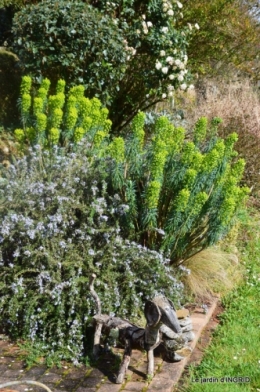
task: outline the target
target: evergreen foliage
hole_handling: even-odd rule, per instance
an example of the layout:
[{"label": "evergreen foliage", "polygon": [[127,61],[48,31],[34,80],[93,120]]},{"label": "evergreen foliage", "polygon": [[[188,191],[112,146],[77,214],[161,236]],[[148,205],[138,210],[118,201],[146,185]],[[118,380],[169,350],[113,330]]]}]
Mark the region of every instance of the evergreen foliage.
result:
[{"label": "evergreen foliage", "polygon": [[67,81],[68,86],[83,84],[89,97],[97,96],[105,106],[109,106],[115,133],[127,124],[139,110],[148,107],[161,100],[173,96],[173,90],[179,87],[186,91],[190,81],[190,76],[186,68],[188,59],[186,51],[191,30],[186,25],[177,30],[176,23],[182,16],[182,3],[171,0],[164,2],[160,0],[146,2],[130,1],[120,2],[94,1],[87,4],[81,1],[58,1],[49,0],[35,4],[28,4],[15,14],[12,28],[13,36],[11,47],[20,59],[24,72],[39,78],[46,77],[54,83],[61,78]]}]

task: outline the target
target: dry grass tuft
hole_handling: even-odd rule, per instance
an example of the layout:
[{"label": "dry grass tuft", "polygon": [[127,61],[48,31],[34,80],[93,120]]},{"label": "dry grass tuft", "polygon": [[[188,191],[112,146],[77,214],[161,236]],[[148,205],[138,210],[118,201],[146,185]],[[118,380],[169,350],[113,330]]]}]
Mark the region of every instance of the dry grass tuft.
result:
[{"label": "dry grass tuft", "polygon": [[209,248],[204,250],[185,261],[183,265],[190,270],[190,274],[185,276],[183,282],[187,290],[194,298],[197,302],[210,300],[214,295],[224,295],[235,287],[243,278],[243,268],[239,263],[236,255],[224,252],[215,246],[214,248]]}]

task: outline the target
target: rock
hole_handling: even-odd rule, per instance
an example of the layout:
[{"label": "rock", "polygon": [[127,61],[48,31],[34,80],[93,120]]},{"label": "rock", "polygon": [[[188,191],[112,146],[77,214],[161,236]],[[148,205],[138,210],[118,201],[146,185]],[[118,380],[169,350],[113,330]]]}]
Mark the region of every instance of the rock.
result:
[{"label": "rock", "polygon": [[172,362],[179,362],[185,358],[186,357],[181,356],[175,352],[174,351],[174,356],[173,354],[172,358],[170,358]]},{"label": "rock", "polygon": [[188,315],[189,317],[189,310],[184,308],[180,309],[179,308],[176,312],[177,316],[178,319],[182,319],[187,317]]},{"label": "rock", "polygon": [[176,351],[176,354],[181,356],[182,357],[186,357],[190,355],[192,351],[192,350],[189,346],[185,346],[187,347],[184,347]]},{"label": "rock", "polygon": [[191,331],[183,333],[183,337],[185,338],[187,342],[193,341],[195,337],[195,335],[193,331]]},{"label": "rock", "polygon": [[190,317],[188,317],[190,316],[186,317],[182,319],[179,320],[179,323],[181,327],[184,327],[188,325],[192,325],[192,322]]},{"label": "rock", "polygon": [[187,341],[182,335],[181,333],[178,338],[173,340],[174,339],[163,339],[163,343],[166,349],[171,351],[175,351],[180,349],[184,346],[186,345]]},{"label": "rock", "polygon": [[182,333],[183,333],[187,332],[192,331],[193,327],[192,324],[189,324],[183,327],[181,327],[182,331]]}]

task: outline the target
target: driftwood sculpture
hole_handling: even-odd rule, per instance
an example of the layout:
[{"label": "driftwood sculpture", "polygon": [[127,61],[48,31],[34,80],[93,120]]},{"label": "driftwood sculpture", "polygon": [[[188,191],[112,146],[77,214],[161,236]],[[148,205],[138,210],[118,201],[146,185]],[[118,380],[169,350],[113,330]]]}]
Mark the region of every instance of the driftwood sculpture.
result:
[{"label": "driftwood sculpture", "polygon": [[[94,289],[94,281],[97,275],[93,274],[90,279],[90,291],[96,303],[97,309],[97,313],[94,317],[96,328],[95,332],[93,353],[96,358],[100,349],[100,341],[102,329],[109,332],[113,329],[118,330],[118,338],[120,342],[124,344],[125,349],[119,372],[115,383],[122,383],[129,364],[133,347],[146,350],[148,363],[147,366],[147,376],[153,376],[154,372],[154,349],[162,342],[163,336],[166,337],[166,341],[169,340],[168,335],[174,334],[179,337],[182,345],[187,341],[181,337],[182,330],[176,315],[175,309],[173,303],[168,299],[163,296],[157,296],[152,300],[146,302],[144,311],[147,322],[146,328],[141,328],[131,323],[127,320],[119,318],[101,314],[101,304],[98,296]],[[171,352],[171,347],[166,345],[166,350]]]}]

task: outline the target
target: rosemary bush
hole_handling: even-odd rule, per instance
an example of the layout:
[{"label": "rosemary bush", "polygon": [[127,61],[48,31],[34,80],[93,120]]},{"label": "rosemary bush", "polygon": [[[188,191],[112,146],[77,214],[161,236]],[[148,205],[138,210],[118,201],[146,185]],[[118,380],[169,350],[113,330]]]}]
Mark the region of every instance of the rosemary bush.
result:
[{"label": "rosemary bush", "polygon": [[109,196],[106,183],[108,158],[94,158],[89,144],[83,139],[78,145],[77,151],[69,153],[64,149],[56,147],[45,150],[38,146],[30,149],[28,155],[16,161],[7,169],[1,168],[0,191],[0,214],[1,218],[0,239],[1,246],[0,271],[0,323],[11,337],[29,339],[34,347],[39,346],[48,353],[49,362],[55,359],[71,359],[76,363],[82,358],[84,345],[91,338],[85,335],[86,327],[95,311],[95,305],[89,293],[88,284],[90,273],[97,273],[96,289],[101,299],[103,313],[111,313],[131,318],[138,316],[138,311],[143,308],[143,301],[157,292],[164,293],[176,302],[181,299],[182,285],[173,276],[167,260],[159,253],[122,238],[117,220],[125,215],[128,208],[117,193]]}]

